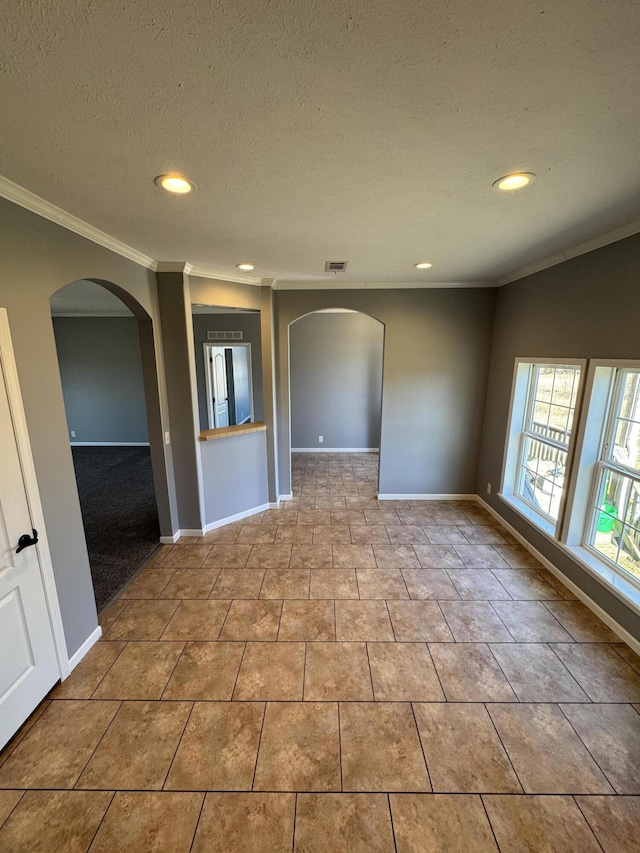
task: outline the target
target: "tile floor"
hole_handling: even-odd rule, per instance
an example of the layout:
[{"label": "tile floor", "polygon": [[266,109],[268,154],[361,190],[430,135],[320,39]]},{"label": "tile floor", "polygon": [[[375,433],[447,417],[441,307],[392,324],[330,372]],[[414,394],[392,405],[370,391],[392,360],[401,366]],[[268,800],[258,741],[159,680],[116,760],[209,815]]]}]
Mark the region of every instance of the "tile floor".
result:
[{"label": "tile floor", "polygon": [[294,501],[195,539],[161,549],[101,619],[104,635],[66,682],[55,689],[0,757],[0,849],[5,853],[119,853],[240,853],[341,853],[536,851],[631,853],[640,847],[640,659],[473,502],[376,502],[377,456],[369,454],[301,454],[294,457]]}]

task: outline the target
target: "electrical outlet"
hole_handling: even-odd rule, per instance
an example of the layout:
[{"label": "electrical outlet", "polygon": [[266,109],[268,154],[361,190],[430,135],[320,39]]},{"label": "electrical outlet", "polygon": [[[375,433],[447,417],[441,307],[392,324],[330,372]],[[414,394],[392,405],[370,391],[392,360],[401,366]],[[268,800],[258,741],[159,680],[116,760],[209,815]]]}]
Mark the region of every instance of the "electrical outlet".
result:
[{"label": "electrical outlet", "polygon": [[323,443],[324,439],[322,435],[319,435],[318,438],[319,443]]},{"label": "electrical outlet", "polygon": [[76,432],[72,430],[70,433],[71,438],[75,438],[76,436]]},{"label": "electrical outlet", "polygon": [[491,494],[492,491],[492,487],[491,483],[487,483],[487,485],[486,490],[487,494]]}]

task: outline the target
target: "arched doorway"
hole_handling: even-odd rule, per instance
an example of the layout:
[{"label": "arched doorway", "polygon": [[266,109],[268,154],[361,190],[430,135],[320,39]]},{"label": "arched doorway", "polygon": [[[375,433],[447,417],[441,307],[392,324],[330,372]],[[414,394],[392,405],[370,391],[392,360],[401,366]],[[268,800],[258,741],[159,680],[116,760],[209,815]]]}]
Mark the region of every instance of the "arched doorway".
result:
[{"label": "arched doorway", "polygon": [[291,473],[292,494],[302,497],[306,491],[309,498],[312,482],[316,485],[316,506],[340,509],[344,498],[345,508],[377,497],[381,421],[384,324],[365,313],[339,308],[312,311],[289,324],[289,372]]},{"label": "arched doorway", "polygon": [[52,316],[67,420],[97,609],[101,610],[110,602],[157,548],[162,528],[170,527],[168,496],[151,317],[130,294],[112,283],[99,280],[83,280],[67,284],[51,297]]}]

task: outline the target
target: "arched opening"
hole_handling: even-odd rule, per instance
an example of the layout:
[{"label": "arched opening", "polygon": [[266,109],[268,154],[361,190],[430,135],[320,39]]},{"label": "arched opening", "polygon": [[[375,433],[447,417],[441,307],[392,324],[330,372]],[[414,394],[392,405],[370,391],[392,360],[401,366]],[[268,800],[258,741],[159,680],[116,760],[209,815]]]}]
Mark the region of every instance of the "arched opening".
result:
[{"label": "arched opening", "polygon": [[161,531],[171,528],[152,323],[151,318],[131,294],[110,282],[88,279],[70,283],[52,295],[50,302],[68,428],[97,609],[102,611],[158,547]]},{"label": "arched opening", "polygon": [[378,487],[382,397],[382,376],[384,341],[384,324],[367,314],[338,307],[310,312],[289,325],[289,365],[291,477],[292,496],[310,498],[315,491],[315,508],[348,509],[376,499]]}]

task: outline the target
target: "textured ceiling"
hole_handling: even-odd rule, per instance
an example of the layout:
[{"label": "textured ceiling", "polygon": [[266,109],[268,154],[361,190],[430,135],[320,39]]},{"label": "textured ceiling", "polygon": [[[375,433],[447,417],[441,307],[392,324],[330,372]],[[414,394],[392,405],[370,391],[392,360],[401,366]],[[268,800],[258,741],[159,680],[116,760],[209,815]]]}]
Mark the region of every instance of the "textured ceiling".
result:
[{"label": "textured ceiling", "polygon": [[[182,0],[0,0],[0,111],[3,129],[0,145],[0,174],[156,260],[188,260],[197,270],[236,275],[235,263],[248,260],[256,265],[255,275],[280,281],[473,282],[505,280],[517,270],[640,219],[640,4],[635,0],[395,0],[314,0]],[[199,187],[191,197],[171,198],[153,186],[155,175],[174,170],[188,175]],[[490,189],[495,179],[515,169],[538,174],[535,186],[505,198]],[[349,260],[348,272],[337,277],[324,272],[325,260]],[[427,259],[435,264],[429,273],[414,271],[412,263]]]}]

